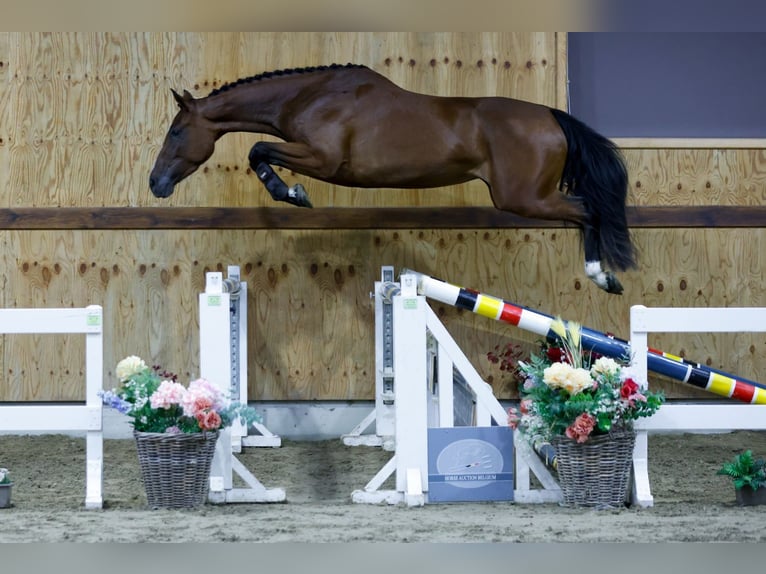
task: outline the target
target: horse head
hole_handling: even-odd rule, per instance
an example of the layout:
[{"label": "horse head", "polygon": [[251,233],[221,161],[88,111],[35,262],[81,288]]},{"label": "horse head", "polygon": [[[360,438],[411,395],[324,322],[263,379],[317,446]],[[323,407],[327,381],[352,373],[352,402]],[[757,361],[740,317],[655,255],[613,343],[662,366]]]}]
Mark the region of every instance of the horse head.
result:
[{"label": "horse head", "polygon": [[183,96],[171,90],[180,109],[173,120],[165,138],[150,175],[149,186],[155,197],[166,198],[173,194],[175,185],[190,175],[213,154],[218,132],[209,121],[200,113],[198,103],[188,91],[184,89]]}]

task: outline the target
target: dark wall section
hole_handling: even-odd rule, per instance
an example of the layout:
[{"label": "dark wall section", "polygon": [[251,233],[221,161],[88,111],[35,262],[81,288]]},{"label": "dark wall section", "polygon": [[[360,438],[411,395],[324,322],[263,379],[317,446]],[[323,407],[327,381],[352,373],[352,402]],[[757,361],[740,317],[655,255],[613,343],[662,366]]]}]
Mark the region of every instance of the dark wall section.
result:
[{"label": "dark wall section", "polygon": [[570,112],[609,137],[659,137],[766,138],[766,33],[570,33],[568,37]]}]

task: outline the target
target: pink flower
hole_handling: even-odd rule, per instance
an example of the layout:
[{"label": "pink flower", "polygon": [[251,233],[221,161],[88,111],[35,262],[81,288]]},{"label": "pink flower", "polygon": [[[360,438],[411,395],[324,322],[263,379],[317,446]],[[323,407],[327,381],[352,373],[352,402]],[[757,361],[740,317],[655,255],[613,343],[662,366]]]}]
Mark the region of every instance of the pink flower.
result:
[{"label": "pink flower", "polygon": [[523,414],[528,414],[533,404],[533,400],[527,398],[520,401],[520,412]]},{"label": "pink flower", "polygon": [[625,399],[630,407],[634,407],[636,402],[646,402],[646,396],[638,392],[636,392]]},{"label": "pink flower", "polygon": [[221,426],[222,420],[219,414],[212,410],[206,410],[198,413],[196,416],[197,421],[201,430],[216,430]]},{"label": "pink flower", "polygon": [[164,380],[150,397],[150,403],[152,408],[158,409],[162,408],[167,409],[180,404],[184,400],[186,393],[186,389],[179,383],[168,380]]},{"label": "pink flower", "polygon": [[588,413],[581,413],[575,420],[566,430],[565,433],[568,438],[575,440],[579,443],[583,443],[586,442],[596,424],[596,418]]},{"label": "pink flower", "polygon": [[215,385],[204,379],[198,379],[191,382],[186,395],[182,403],[183,409],[186,416],[196,417],[197,414],[207,409],[220,410],[225,406],[225,398],[221,390]]},{"label": "pink flower", "polygon": [[183,405],[185,415],[195,417],[202,412],[212,409],[213,403],[210,397],[189,394]]},{"label": "pink flower", "polygon": [[523,389],[528,390],[529,390],[536,386],[536,383],[534,379],[535,378],[529,377],[527,378],[526,378],[523,384]]}]

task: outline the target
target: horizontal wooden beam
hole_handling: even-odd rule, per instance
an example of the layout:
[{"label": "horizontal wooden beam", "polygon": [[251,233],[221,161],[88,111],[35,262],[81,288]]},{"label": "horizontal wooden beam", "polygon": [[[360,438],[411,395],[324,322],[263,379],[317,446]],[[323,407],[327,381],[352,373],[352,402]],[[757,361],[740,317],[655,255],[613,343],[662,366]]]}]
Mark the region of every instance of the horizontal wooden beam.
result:
[{"label": "horizontal wooden beam", "polygon": [[[524,218],[489,207],[426,207],[336,208],[328,207],[309,209],[289,207],[231,208],[215,207],[154,207],[46,208],[12,208],[0,209],[0,229],[15,230],[98,229],[102,230],[193,229],[459,229],[486,228],[563,228],[572,226],[559,221],[547,221]],[[714,206],[664,207],[628,207],[629,225],[633,228],[687,228],[730,227],[749,228],[766,227],[766,206]]]},{"label": "horizontal wooden beam", "polygon": [[761,149],[766,148],[766,139],[760,138],[643,138],[614,137],[609,139],[621,149]]}]

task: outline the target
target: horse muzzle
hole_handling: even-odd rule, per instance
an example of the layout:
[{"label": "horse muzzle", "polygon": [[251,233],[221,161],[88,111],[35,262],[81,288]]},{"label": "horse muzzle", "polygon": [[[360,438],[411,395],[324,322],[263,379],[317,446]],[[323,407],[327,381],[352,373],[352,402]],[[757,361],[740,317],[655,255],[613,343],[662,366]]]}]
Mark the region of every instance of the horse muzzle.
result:
[{"label": "horse muzzle", "polygon": [[149,182],[149,187],[155,197],[160,198],[166,198],[172,196],[174,189],[174,183],[168,178],[160,178],[150,177]]}]

